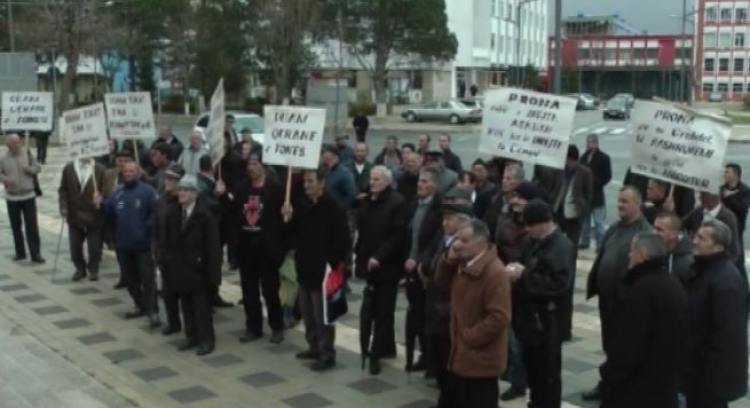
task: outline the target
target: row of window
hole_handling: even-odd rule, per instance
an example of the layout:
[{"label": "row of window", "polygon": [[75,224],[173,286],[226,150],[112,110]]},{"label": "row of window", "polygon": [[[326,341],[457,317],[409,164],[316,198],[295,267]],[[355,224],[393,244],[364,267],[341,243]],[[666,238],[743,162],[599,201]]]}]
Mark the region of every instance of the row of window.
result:
[{"label": "row of window", "polygon": [[[720,83],[716,84],[710,83],[704,83],[702,86],[703,91],[708,93],[716,91],[721,92],[729,92],[729,85],[726,83]],[[738,92],[742,92],[745,90],[750,93],[750,84],[745,85],[741,83],[732,83],[732,91],[737,93]]]},{"label": "row of window", "polygon": [[[718,66],[715,58],[704,58],[703,64],[703,68],[704,72],[708,73],[715,72],[718,67],[718,72],[730,72],[730,58],[718,58]],[[734,58],[731,60],[732,64],[732,72],[744,72],[746,67],[750,68],[750,63],[746,64],[747,59],[743,58]]]},{"label": "row of window", "polygon": [[742,32],[736,32],[732,38],[732,33],[726,32],[721,32],[717,34],[716,32],[704,32],[703,39],[703,47],[706,48],[728,48],[733,46],[736,47],[744,47],[746,43],[746,33]]},{"label": "row of window", "polygon": [[[611,60],[617,59],[623,61],[634,59],[657,59],[659,54],[659,48],[622,48],[618,50],[614,49],[608,49],[604,50],[593,48],[585,48],[579,47],[577,53],[578,59]],[[675,59],[687,59],[691,57],[692,50],[689,48],[677,48],[675,51]]]},{"label": "row of window", "polygon": [[[503,19],[515,21],[517,17],[515,13],[516,11],[513,4],[514,0],[509,0],[506,5],[506,0],[490,0],[492,8],[491,15],[497,17],[502,20]],[[546,23],[544,14],[540,12],[538,13],[531,10],[531,4],[526,3],[521,9],[521,23],[526,24],[530,24],[533,26],[546,27]]]},{"label": "row of window", "polygon": [[[522,39],[520,43],[520,53],[523,55],[543,55],[545,51],[545,44],[543,43],[532,41]],[[515,39],[511,37],[499,36],[497,43],[496,43],[496,36],[491,33],[491,49],[495,49],[496,44],[498,47],[498,52],[503,52],[514,53],[515,47]]]},{"label": "row of window", "polygon": [[746,23],[748,20],[748,8],[740,8],[732,9],[731,6],[725,7],[712,6],[705,8],[705,23],[716,23],[720,22],[725,23]]}]

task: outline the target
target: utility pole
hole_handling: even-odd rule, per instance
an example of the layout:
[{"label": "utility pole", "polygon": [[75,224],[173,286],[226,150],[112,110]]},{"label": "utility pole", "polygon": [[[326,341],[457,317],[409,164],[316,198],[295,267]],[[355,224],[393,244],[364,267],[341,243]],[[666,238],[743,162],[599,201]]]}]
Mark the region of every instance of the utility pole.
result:
[{"label": "utility pole", "polygon": [[339,38],[338,39],[338,71],[336,76],[335,91],[336,92],[335,99],[335,106],[334,113],[335,118],[334,127],[334,137],[339,136],[340,106],[340,83],[343,70],[343,43],[344,37],[343,12],[341,4],[339,1],[339,9],[337,14]]},{"label": "utility pole", "polygon": [[10,44],[10,48],[11,52],[15,52],[15,43],[14,24],[13,9],[11,0],[7,0],[8,16],[8,27]]},{"label": "utility pole", "polygon": [[685,39],[686,33],[687,7],[687,0],[683,0],[682,7],[681,32],[680,40],[682,45],[681,49],[680,62],[680,79],[679,96],[680,102],[682,102],[689,99],[689,95],[686,95],[686,77],[685,73],[686,69],[685,61],[686,53],[686,43]]},{"label": "utility pole", "polygon": [[554,94],[561,94],[561,86],[562,44],[561,38],[562,34],[562,0],[555,0],[555,58],[553,76],[553,87],[552,89]]},{"label": "utility pole", "polygon": [[516,11],[515,21],[516,31],[515,52],[514,61],[515,66],[514,85],[521,87],[522,77],[520,66],[522,64],[520,63],[521,31],[521,10],[525,3],[530,0],[520,0],[517,6]]}]

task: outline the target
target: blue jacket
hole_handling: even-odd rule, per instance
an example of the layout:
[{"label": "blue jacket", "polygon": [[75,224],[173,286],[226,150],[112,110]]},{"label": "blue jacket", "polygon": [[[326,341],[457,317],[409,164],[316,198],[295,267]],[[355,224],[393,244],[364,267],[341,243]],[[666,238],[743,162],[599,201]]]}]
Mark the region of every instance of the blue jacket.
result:
[{"label": "blue jacket", "polygon": [[152,215],[158,195],[155,189],[142,181],[138,181],[131,186],[120,185],[102,202],[102,210],[106,218],[113,221],[115,226],[114,233],[114,245],[117,250],[147,250],[151,249],[152,227]]},{"label": "blue jacket", "polygon": [[346,210],[351,208],[355,200],[357,192],[353,174],[340,161],[330,169],[325,181],[325,193],[337,203],[342,208]]}]

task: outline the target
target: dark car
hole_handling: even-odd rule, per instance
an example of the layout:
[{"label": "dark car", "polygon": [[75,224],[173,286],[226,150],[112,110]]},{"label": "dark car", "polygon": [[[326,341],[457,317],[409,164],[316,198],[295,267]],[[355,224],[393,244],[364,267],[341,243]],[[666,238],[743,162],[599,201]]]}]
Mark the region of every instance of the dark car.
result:
[{"label": "dark car", "polygon": [[630,118],[630,107],[626,98],[613,98],[608,101],[603,111],[603,120],[612,119],[621,119],[626,120]]}]

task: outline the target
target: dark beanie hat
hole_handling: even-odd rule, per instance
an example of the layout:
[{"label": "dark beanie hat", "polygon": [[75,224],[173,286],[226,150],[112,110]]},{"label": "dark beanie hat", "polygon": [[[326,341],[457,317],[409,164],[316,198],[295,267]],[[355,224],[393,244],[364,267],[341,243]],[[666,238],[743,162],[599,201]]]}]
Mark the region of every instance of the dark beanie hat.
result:
[{"label": "dark beanie hat", "polygon": [[532,199],[526,206],[523,212],[523,217],[525,224],[531,226],[552,221],[553,217],[552,210],[548,204],[540,199]]},{"label": "dark beanie hat", "polygon": [[329,143],[324,143],[321,148],[321,152],[329,152],[338,156],[340,153],[340,151],[338,147],[334,145]]},{"label": "dark beanie hat", "polygon": [[568,146],[567,158],[570,159],[578,160],[580,156],[579,151],[576,145],[572,144]]},{"label": "dark beanie hat", "polygon": [[537,188],[533,183],[526,181],[519,183],[514,192],[518,197],[522,198],[527,201],[530,201],[538,197]]}]

